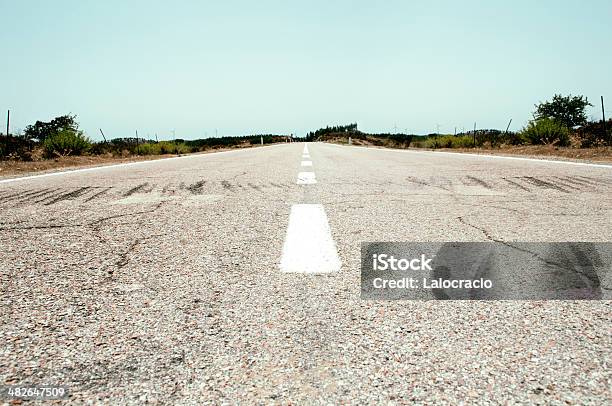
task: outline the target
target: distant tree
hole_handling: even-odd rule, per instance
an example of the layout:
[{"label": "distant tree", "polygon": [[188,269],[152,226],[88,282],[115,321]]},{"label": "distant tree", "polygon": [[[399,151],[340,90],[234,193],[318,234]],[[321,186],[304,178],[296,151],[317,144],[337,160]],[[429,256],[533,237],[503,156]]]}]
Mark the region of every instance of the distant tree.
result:
[{"label": "distant tree", "polygon": [[559,94],[555,94],[552,100],[537,104],[533,117],[537,120],[548,118],[553,119],[571,129],[577,126],[585,125],[587,122],[587,116],[585,110],[587,106],[592,106],[584,96],[572,96],[571,94],[567,96],[563,96]]},{"label": "distant tree", "polygon": [[62,131],[69,131],[78,132],[78,124],[76,121],[76,115],[64,115],[55,118],[48,122],[36,121],[35,125],[28,125],[24,132],[25,137],[29,139],[36,139],[43,143],[48,137],[59,133]]}]

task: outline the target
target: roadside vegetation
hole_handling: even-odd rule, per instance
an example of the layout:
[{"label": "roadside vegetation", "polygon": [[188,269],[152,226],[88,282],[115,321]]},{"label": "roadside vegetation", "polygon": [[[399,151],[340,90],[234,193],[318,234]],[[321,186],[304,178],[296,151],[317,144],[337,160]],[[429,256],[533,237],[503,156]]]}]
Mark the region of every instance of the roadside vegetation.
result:
[{"label": "roadside vegetation", "polygon": [[610,153],[612,134],[612,120],[607,120],[606,125],[601,121],[588,121],[586,111],[587,106],[592,106],[584,96],[569,96],[555,95],[552,100],[537,104],[532,119],[518,132],[489,129],[482,129],[454,134],[430,134],[426,135],[404,134],[370,134],[359,131],[356,124],[341,126],[327,127],[308,133],[306,140],[348,143],[349,137],[354,145],[370,145],[396,148],[463,149],[475,148],[484,149],[514,149],[518,151],[536,150],[524,147],[540,146],[550,149],[595,149]]},{"label": "roadside vegetation", "polygon": [[107,141],[93,141],[81,131],[75,115],[64,115],[53,119],[48,122],[39,121],[26,127],[22,133],[0,136],[0,157],[5,160],[12,161],[38,161],[78,156],[99,157],[111,158],[116,157],[126,158],[142,156],[186,154],[211,150],[248,147],[260,145],[262,140],[266,144],[285,142],[289,137],[281,135],[256,135],[229,137],[224,137],[190,140],[177,139],[172,141],[161,141],[132,137],[111,139]]},{"label": "roadside vegetation", "polygon": [[366,133],[359,131],[356,123],[343,126],[335,126],[323,128],[312,132],[309,132],[305,138],[306,141],[321,141],[347,143],[350,137],[352,143],[359,145],[369,145],[390,147],[397,148],[409,148],[414,136],[409,134],[373,133]]},{"label": "roadside vegetation", "polygon": [[[531,147],[542,146],[549,150],[593,150],[600,154],[612,156],[612,121],[587,121],[586,107],[592,106],[585,96],[555,95],[552,100],[537,104],[532,119],[518,132],[493,129],[482,129],[454,134],[434,134],[422,135],[399,133],[366,133],[359,130],[357,124],[331,126],[307,133],[305,138],[292,138],[296,140],[348,143],[395,148],[462,149],[481,149],[485,150],[524,151]],[[170,141],[161,141],[132,137],[115,138],[102,141],[93,141],[81,131],[75,115],[58,116],[48,122],[37,121],[16,134],[0,135],[0,159],[11,162],[41,162],[47,160],[59,161],[68,157],[86,157],[102,159],[135,158],[146,156],[177,155],[221,149],[250,147],[260,145],[262,139],[265,144],[287,142],[291,137],[271,134],[228,137],[219,137],[191,140],[177,139]],[[573,156],[585,156],[585,154],[575,152]]]}]

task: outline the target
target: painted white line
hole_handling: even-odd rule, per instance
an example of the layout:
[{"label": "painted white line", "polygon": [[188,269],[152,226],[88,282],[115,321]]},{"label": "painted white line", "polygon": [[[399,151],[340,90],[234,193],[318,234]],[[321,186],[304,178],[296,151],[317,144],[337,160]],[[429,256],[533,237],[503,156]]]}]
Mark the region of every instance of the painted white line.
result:
[{"label": "painted white line", "polygon": [[302,157],[304,159],[310,159],[310,155],[308,154],[303,154]]},{"label": "painted white line", "polygon": [[261,148],[269,148],[282,146],[286,146],[286,143],[270,145],[262,147],[252,148],[238,149],[230,151],[222,151],[210,153],[196,154],[187,155],[179,157],[173,157],[124,163],[107,165],[76,169],[72,169],[61,171],[6,179],[0,179],[0,184],[5,183],[9,183],[47,177],[87,172],[124,167],[165,162],[180,159],[187,159],[213,157],[225,154],[230,154],[239,153],[257,150]]},{"label": "painted white line", "polygon": [[315,174],[314,172],[298,172],[297,184],[313,184],[317,183],[316,179]]},{"label": "painted white line", "polygon": [[309,152],[307,145],[304,145],[303,153],[306,154],[310,153]]},{"label": "painted white line", "polygon": [[325,273],[336,272],[340,270],[341,264],[335,244],[333,240],[325,211],[321,204],[297,204],[292,206],[280,264],[281,272],[306,273]]},{"label": "painted white line", "polygon": [[558,164],[562,164],[592,167],[607,169],[612,168],[612,165],[606,164],[589,163],[558,160],[532,158],[508,156],[483,154],[440,151],[430,151],[408,150],[377,148],[371,148],[359,146],[352,146],[333,144],[327,144],[342,148],[347,147],[365,149],[371,151],[391,152],[402,153],[424,154],[441,155],[451,155],[455,157],[494,159],[501,159],[527,161],[538,163],[547,164],[551,163]]},{"label": "painted white line", "polygon": [[312,161],[302,161],[301,164],[301,166],[305,167],[309,167],[313,166],[313,165]]}]

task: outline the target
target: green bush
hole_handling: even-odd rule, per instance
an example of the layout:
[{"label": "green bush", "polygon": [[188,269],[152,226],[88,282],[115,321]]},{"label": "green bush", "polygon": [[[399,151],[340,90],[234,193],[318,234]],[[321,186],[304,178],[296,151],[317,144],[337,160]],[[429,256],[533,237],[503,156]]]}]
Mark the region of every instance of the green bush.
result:
[{"label": "green bush", "polygon": [[456,136],[450,135],[442,135],[438,136],[432,136],[428,138],[425,142],[425,147],[434,149],[439,148],[469,148],[473,147],[473,137],[466,135],[461,135]]},{"label": "green bush", "polygon": [[471,148],[474,146],[473,143],[473,137],[466,135],[462,135],[464,136],[455,136],[451,137],[452,139],[452,148]]},{"label": "green bush", "polygon": [[176,153],[176,148],[174,144],[170,142],[164,141],[162,141],[157,144],[159,149],[158,153],[163,155],[166,154],[172,154]]},{"label": "green bush", "polygon": [[521,135],[532,144],[552,144],[562,146],[566,146],[570,144],[569,129],[562,124],[555,120],[550,118],[542,118],[530,122],[527,127],[524,128]]},{"label": "green bush", "polygon": [[92,146],[90,141],[81,131],[67,130],[63,130],[59,132],[47,137],[43,143],[43,147],[46,157],[74,155],[80,155],[87,151]]},{"label": "green bush", "polygon": [[191,148],[184,143],[177,143],[175,148],[178,149],[178,153],[181,154],[186,154],[194,152],[195,150]]}]

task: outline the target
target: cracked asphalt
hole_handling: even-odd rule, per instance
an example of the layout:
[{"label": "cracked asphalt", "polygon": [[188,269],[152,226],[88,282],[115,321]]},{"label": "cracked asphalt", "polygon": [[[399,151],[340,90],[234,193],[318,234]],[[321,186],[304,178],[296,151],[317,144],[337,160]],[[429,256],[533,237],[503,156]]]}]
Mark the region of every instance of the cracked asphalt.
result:
[{"label": "cracked asphalt", "polygon": [[[418,301],[377,302],[360,300],[360,242],[370,241],[610,241],[612,236],[612,168],[423,152],[395,151],[310,143],[309,150],[318,184],[296,185],[303,144],[289,144],[194,156],[0,183],[1,312],[0,317],[0,378],[4,384],[60,384],[70,387],[70,403],[124,404],[311,403],[539,403],[604,404],[612,402],[612,309],[610,301],[526,301],[522,302]],[[283,273],[278,268],[292,205],[305,200],[323,205],[342,264],[341,272],[323,275]]]}]

